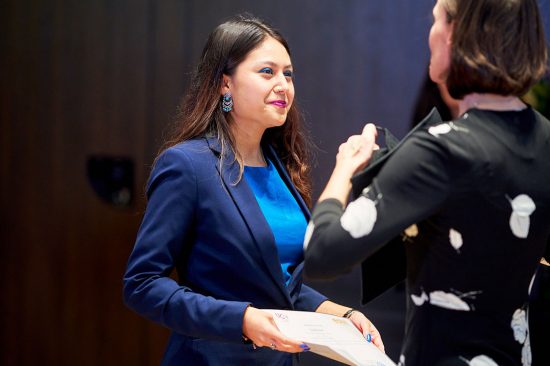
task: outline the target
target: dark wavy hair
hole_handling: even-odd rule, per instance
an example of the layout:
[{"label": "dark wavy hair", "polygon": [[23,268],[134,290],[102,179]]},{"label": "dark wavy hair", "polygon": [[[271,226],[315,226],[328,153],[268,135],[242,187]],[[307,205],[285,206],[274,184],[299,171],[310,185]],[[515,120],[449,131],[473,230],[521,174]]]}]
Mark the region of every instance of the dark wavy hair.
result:
[{"label": "dark wavy hair", "polygon": [[446,83],[452,97],[460,99],[471,92],[521,96],[538,80],[543,76],[547,69],[547,51],[546,40],[537,0],[439,0],[447,14],[447,21],[453,25],[450,68]]},{"label": "dark wavy hair", "polygon": [[[174,131],[162,147],[162,151],[181,142],[203,136],[216,136],[220,142],[222,151],[221,165],[228,148],[232,151],[240,168],[240,175],[237,181],[241,179],[244,166],[242,158],[236,150],[234,137],[229,127],[230,121],[223,112],[220,104],[223,75],[233,75],[237,67],[249,53],[261,44],[268,36],[281,43],[290,55],[290,50],[287,42],[279,32],[265,22],[248,14],[235,17],[217,26],[210,34],[197,67],[193,75],[190,87],[179,107]],[[309,154],[310,141],[304,129],[302,115],[294,102],[288,112],[286,121],[282,126],[267,129],[262,139],[262,143],[269,143],[274,147],[285,166],[293,183],[307,204],[311,207],[311,187]]]}]

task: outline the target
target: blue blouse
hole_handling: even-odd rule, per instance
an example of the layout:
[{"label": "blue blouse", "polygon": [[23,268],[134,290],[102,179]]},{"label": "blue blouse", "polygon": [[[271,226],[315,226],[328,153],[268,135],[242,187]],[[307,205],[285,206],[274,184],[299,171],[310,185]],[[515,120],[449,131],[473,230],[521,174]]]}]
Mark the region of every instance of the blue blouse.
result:
[{"label": "blue blouse", "polygon": [[295,199],[282,179],[274,165],[268,159],[266,167],[244,167],[244,177],[251,188],[266,219],[273,233],[278,252],[284,278],[287,285],[291,275],[288,269],[300,263],[303,259],[303,242],[307,223],[304,214]]}]

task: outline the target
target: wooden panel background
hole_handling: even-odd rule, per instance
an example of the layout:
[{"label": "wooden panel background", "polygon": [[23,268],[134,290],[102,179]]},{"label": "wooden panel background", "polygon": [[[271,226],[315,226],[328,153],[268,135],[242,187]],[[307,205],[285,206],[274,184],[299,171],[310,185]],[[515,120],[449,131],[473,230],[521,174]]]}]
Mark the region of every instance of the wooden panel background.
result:
[{"label": "wooden panel background", "polygon": [[[272,21],[289,39],[297,72],[297,96],[305,110],[319,152],[314,175],[317,193],[329,174],[337,145],[349,134],[359,131],[366,120],[379,121],[402,136],[407,129],[411,107],[428,59],[427,40],[432,0],[354,1],[313,0],[266,2],[247,0],[224,1],[174,0],[51,0],[10,0],[0,3],[0,279],[0,365],[158,365],[169,332],[133,314],[122,303],[122,276],[144,208],[143,189],[152,161],[189,78],[189,74],[212,27],[230,15],[246,10]],[[134,204],[129,208],[116,208],[98,199],[86,180],[86,159],[94,154],[128,157],[135,162]],[[402,330],[402,298],[398,296],[366,308],[385,335],[386,346],[396,357]],[[335,282],[315,284],[332,298],[358,308],[359,302],[357,275],[353,274]],[[322,365],[328,362],[308,358],[303,364]]]},{"label": "wooden panel background", "polygon": [[[2,296],[1,365],[157,365],[168,331],[139,318],[125,308],[121,300],[121,280],[126,259],[133,242],[143,208],[142,189],[160,132],[156,123],[165,103],[172,111],[182,90],[183,68],[174,66],[174,59],[182,61],[181,44],[163,46],[171,53],[159,54],[155,51],[162,32],[181,33],[183,29],[168,29],[156,16],[163,16],[171,26],[183,27],[181,19],[184,4],[175,2],[165,5],[161,14],[153,1],[64,1],[53,2],[25,1],[9,2],[2,10],[3,45],[8,51],[2,58],[2,188],[2,271],[1,292]],[[86,175],[86,159],[93,154],[128,157],[135,160],[137,203],[129,209],[115,208],[99,200],[89,185]],[[158,78],[170,82],[159,85]]]}]

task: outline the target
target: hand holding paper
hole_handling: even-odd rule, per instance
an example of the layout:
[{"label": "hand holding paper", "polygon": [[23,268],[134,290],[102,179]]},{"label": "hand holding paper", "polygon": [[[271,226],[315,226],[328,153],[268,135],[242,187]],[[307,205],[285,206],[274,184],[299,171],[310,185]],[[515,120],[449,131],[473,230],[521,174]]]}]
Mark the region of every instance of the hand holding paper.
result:
[{"label": "hand holding paper", "polygon": [[363,335],[367,341],[371,342],[376,346],[383,352],[385,352],[384,344],[383,343],[380,334],[374,324],[367,319],[364,314],[358,311],[353,311],[349,318],[355,326]]},{"label": "hand holding paper", "polygon": [[364,337],[352,323],[349,319],[331,315],[312,312],[289,311],[283,310],[264,310],[271,313],[279,330],[287,337],[305,342],[313,352],[349,365],[366,366],[395,366],[394,362],[374,345],[366,341]]},{"label": "hand holding paper", "polygon": [[296,340],[291,339],[281,332],[274,321],[271,313],[270,312],[255,308],[251,306],[246,309],[243,321],[243,335],[252,341],[255,347],[269,347],[275,350],[292,353],[300,352],[309,350],[305,344]]}]

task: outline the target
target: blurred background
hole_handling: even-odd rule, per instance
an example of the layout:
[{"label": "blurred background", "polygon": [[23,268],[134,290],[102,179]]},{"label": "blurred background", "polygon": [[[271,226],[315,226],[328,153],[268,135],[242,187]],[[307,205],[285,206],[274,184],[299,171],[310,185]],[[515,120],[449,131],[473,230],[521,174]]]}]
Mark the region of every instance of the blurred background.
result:
[{"label": "blurred background", "polygon": [[[314,176],[316,198],[329,176],[338,145],[351,134],[360,132],[365,122],[377,122],[402,138],[409,128],[414,105],[425,76],[429,59],[428,38],[433,0],[280,0],[276,2],[251,0],[58,0],[54,1],[5,0],[0,3],[0,365],[159,365],[169,331],[132,313],[122,303],[122,276],[145,205],[144,188],[152,163],[170,125],[209,32],[228,17],[246,10],[269,21],[284,33],[291,46],[298,102],[306,113],[309,129],[317,146]],[[403,333],[405,307],[403,286],[398,286],[365,306],[361,306],[358,270],[335,281],[309,283],[336,301],[363,310],[380,329],[389,355],[397,361]],[[303,365],[333,365],[337,363],[310,354],[305,356]],[[550,4],[545,0],[540,2],[548,29]]]}]

